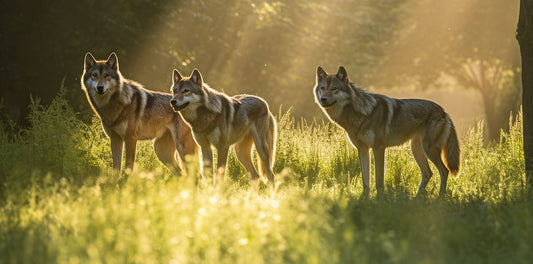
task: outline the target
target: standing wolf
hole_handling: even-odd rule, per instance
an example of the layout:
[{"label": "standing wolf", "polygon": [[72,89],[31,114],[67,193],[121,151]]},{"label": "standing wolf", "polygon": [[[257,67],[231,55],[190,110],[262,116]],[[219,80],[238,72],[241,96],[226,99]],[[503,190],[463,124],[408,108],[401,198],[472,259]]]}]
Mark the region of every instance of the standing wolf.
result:
[{"label": "standing wolf", "polygon": [[272,168],[274,159],[276,135],[276,122],[269,110],[268,104],[261,98],[249,95],[240,95],[229,97],[210,88],[202,79],[200,72],[196,68],[189,77],[185,78],[175,69],[172,75],[173,83],[171,88],[173,96],[170,102],[175,111],[179,111],[185,120],[192,127],[194,138],[201,148],[204,175],[209,174],[213,167],[213,155],[211,145],[217,149],[217,173],[223,174],[230,145],[235,144],[235,151],[239,160],[249,173],[251,186],[254,186],[260,176],[254,168],[251,156],[251,149],[254,144],[259,156],[258,162],[263,176],[263,181],[267,180],[274,184],[274,175]]},{"label": "standing wolf", "polygon": [[114,169],[121,170],[123,146],[125,145],[126,157],[126,169],[133,170],[134,164],[137,140],[154,139],[154,149],[158,158],[175,173],[182,172],[181,163],[175,154],[177,150],[183,162],[186,154],[194,154],[197,148],[192,137],[190,128],[179,115],[174,112],[168,103],[172,96],[168,94],[145,90],[141,84],[124,78],[119,71],[118,57],[112,52],[106,61],[96,61],[92,54],[86,53],[81,85],[94,112],[99,116],[105,133],[110,136]]},{"label": "standing wolf", "polygon": [[336,75],[328,75],[321,67],[317,67],[316,83],[314,90],[316,102],[332,122],[346,130],[349,140],[358,150],[362,173],[364,193],[368,194],[370,190],[370,165],[369,148],[373,149],[375,164],[376,187],[378,192],[382,192],[384,187],[384,156],[386,147],[402,144],[411,139],[411,148],[415,159],[421,171],[422,177],[418,190],[418,194],[425,193],[425,188],[432,175],[427,159],[428,157],[437,168],[441,176],[440,195],[445,195],[448,175],[450,172],[454,176],[458,175],[460,163],[460,152],[456,132],[452,121],[449,116],[440,106],[433,102],[419,99],[395,99],[383,95],[367,92],[349,81],[346,70],[341,66]]}]

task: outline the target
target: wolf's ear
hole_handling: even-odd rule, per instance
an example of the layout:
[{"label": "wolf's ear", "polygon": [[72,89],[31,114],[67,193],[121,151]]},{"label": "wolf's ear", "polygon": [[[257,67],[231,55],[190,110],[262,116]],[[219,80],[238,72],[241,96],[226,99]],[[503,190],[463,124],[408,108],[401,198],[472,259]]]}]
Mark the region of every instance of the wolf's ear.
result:
[{"label": "wolf's ear", "polygon": [[184,78],[182,76],[177,69],[174,69],[173,72],[172,76],[173,84],[174,85],[178,82]]},{"label": "wolf's ear", "polygon": [[106,62],[106,64],[110,66],[112,69],[117,70],[118,70],[119,66],[118,62],[118,58],[114,51],[109,56]]},{"label": "wolf's ear", "polygon": [[340,66],[338,72],[337,71],[336,77],[344,83],[349,83],[348,76],[348,75],[344,67],[342,66]]},{"label": "wolf's ear", "polygon": [[317,83],[320,83],[323,79],[327,78],[327,74],[320,65],[319,67],[318,65],[316,79]]},{"label": "wolf's ear", "polygon": [[193,83],[201,87],[203,82],[202,77],[198,69],[195,68],[192,73],[190,79]]},{"label": "wolf's ear", "polygon": [[96,60],[95,59],[90,52],[87,52],[85,56],[84,62],[84,66],[85,68],[89,68],[95,65],[96,64]]}]

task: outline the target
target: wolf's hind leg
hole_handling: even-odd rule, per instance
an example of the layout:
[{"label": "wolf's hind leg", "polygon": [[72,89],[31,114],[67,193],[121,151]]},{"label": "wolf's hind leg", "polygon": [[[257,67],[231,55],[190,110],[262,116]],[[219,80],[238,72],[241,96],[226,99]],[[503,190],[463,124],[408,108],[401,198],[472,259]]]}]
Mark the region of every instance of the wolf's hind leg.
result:
[{"label": "wolf's hind leg", "polygon": [[170,131],[166,131],[160,138],[155,139],[153,144],[155,152],[160,161],[168,167],[174,174],[181,175],[183,170],[179,162],[176,158],[176,148]]},{"label": "wolf's hind leg", "polygon": [[417,136],[411,140],[411,149],[416,162],[421,172],[421,179],[417,193],[417,195],[425,194],[425,189],[429,181],[432,176],[432,172],[429,166],[427,158],[424,152],[421,136]]},{"label": "wolf's hind leg", "polygon": [[439,194],[440,196],[445,195],[448,176],[449,172],[445,165],[444,164],[441,158],[442,149],[439,147],[434,145],[430,145],[430,144],[425,138],[423,143],[424,147],[424,150],[427,156],[431,161],[437,168],[439,172],[441,179]]},{"label": "wolf's hind leg", "polygon": [[250,184],[255,185],[260,176],[254,167],[252,159],[251,152],[253,144],[253,139],[251,135],[247,135],[235,144],[235,151],[238,159],[248,172],[250,179]]}]

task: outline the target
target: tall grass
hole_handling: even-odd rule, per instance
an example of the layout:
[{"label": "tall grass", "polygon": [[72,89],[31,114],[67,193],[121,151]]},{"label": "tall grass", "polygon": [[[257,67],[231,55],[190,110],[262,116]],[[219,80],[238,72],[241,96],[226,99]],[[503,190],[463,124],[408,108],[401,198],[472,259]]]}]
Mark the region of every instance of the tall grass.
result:
[{"label": "tall grass", "polygon": [[420,172],[407,146],[389,148],[386,154],[386,194],[378,199],[373,192],[370,197],[361,196],[362,188],[357,152],[348,142],[343,131],[331,124],[296,122],[289,113],[278,115],[278,138],[275,168],[278,186],[275,190],[249,191],[247,175],[232,153],[228,165],[228,179],[223,186],[196,187],[192,175],[179,178],[174,176],[157,160],[149,142],[139,143],[135,171],[123,185],[116,184],[118,176],[112,170],[110,147],[97,119],[88,124],[82,123],[61,94],[48,106],[42,107],[36,99],[31,105],[30,128],[16,132],[9,123],[1,123],[0,131],[0,263],[503,263],[528,263],[533,257],[533,201],[525,192],[520,114],[511,125],[511,129],[492,145],[484,146],[482,123],[461,137],[462,157],[462,170],[458,178],[449,179],[449,195],[442,199],[437,198],[439,180],[437,172],[428,186],[428,197],[415,198]]}]

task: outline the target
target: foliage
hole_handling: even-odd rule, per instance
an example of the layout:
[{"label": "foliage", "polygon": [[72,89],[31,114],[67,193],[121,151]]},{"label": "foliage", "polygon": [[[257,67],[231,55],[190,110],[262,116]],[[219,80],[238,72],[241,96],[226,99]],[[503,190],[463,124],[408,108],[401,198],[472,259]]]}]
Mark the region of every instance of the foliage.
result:
[{"label": "foliage", "polygon": [[502,60],[513,68],[520,66],[520,58],[516,44],[515,35],[518,16],[519,0],[494,0],[489,2],[482,0],[454,0],[448,1],[421,0],[409,2],[400,21],[402,25],[397,27],[402,31],[397,33],[400,37],[393,42],[388,55],[383,61],[384,72],[390,71],[419,83],[422,88],[426,88],[436,80],[444,72],[454,76],[461,70],[461,65],[467,60]]},{"label": "foliage", "polygon": [[341,130],[331,124],[296,122],[289,112],[278,116],[279,132],[275,169],[279,183],[275,189],[249,190],[245,173],[234,157],[229,161],[228,178],[224,185],[197,187],[194,183],[194,174],[180,178],[174,177],[156,159],[148,141],[139,145],[136,170],[123,185],[118,186],[112,167],[109,143],[95,118],[87,125],[81,122],[61,93],[49,106],[43,107],[35,100],[31,107],[30,128],[14,134],[6,123],[0,123],[0,252],[2,263],[253,263],[499,263],[503,262],[526,263],[533,257],[533,200],[524,193],[524,173],[520,116],[513,122],[509,133],[503,133],[499,142],[487,147],[483,145],[482,122],[462,137],[462,171],[458,177],[449,181],[449,196],[437,199],[438,175],[431,180],[426,197],[414,197],[420,175],[407,145],[387,150],[386,193],[383,197],[363,197],[360,173],[356,152],[349,144]]},{"label": "foliage", "polygon": [[[98,58],[106,58],[112,50],[118,53],[123,76],[139,81],[151,90],[168,91],[171,69],[177,68],[184,73],[189,73],[197,66],[211,86],[231,94],[242,93],[257,94],[267,99],[276,109],[281,105],[294,106],[293,115],[309,118],[318,113],[312,105],[311,89],[314,84],[315,69],[319,64],[329,71],[335,71],[341,64],[348,68],[352,80],[364,86],[386,87],[421,84],[426,88],[443,72],[453,75],[465,59],[500,59],[514,67],[519,67],[516,45],[514,38],[518,0],[496,0],[488,4],[481,0],[456,0],[450,1],[426,0],[333,1],[305,0],[282,1],[228,0],[97,1],[91,0],[70,1],[55,0],[30,4],[21,1],[7,1],[0,11],[1,31],[0,46],[9,52],[0,53],[0,61],[9,63],[9,67],[0,67],[0,97],[10,102],[6,113],[19,122],[26,117],[28,94],[38,95],[47,103],[53,98],[62,78],[66,76],[67,96],[75,109],[88,115],[90,109],[79,86],[84,54],[89,50]],[[397,77],[406,77],[408,81],[399,82]],[[54,61],[54,67],[45,67]]]}]

